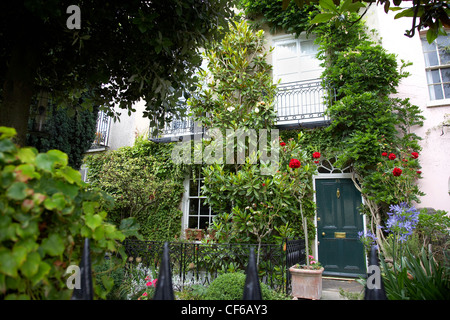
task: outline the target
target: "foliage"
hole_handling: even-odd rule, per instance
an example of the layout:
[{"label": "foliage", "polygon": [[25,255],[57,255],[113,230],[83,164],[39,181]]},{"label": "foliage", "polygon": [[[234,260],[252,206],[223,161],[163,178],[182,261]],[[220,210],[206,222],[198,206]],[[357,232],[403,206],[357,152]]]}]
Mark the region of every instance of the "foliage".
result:
[{"label": "foliage", "polygon": [[450,272],[449,267],[436,262],[431,253],[422,248],[421,252],[415,255],[408,250],[401,259],[401,262],[394,268],[388,265],[382,257],[381,262],[383,272],[383,279],[384,285],[388,299],[393,300],[450,300]]},{"label": "foliage", "polygon": [[117,115],[112,108],[116,104],[130,113],[134,111],[133,104],[143,98],[146,102],[146,116],[158,118],[162,123],[167,112],[180,113],[180,106],[176,105],[180,97],[188,92],[195,81],[194,73],[201,63],[200,49],[210,40],[218,39],[220,26],[227,28],[228,19],[233,16],[233,1],[221,0],[206,3],[198,0],[178,0],[143,2],[139,0],[129,1],[107,0],[100,5],[94,0],[85,0],[80,4],[81,18],[81,29],[68,29],[65,22],[70,16],[64,12],[72,2],[55,0],[27,0],[18,2],[2,2],[0,10],[3,23],[0,32],[1,42],[4,46],[0,55],[1,61],[9,61],[0,67],[0,80],[2,84],[2,111],[0,115],[0,125],[11,124],[11,119],[27,122],[28,111],[19,108],[29,107],[29,102],[39,87],[51,89],[53,98],[58,100],[57,105],[70,105],[79,98],[86,88],[91,88],[94,94],[89,101],[85,101],[84,106],[101,105],[112,115]]},{"label": "foliage", "polygon": [[104,259],[102,263],[99,264],[93,268],[93,277],[96,277],[96,282],[106,290],[106,289],[102,283],[102,278],[105,277],[108,279],[113,281],[113,285],[111,289],[108,293],[105,298],[107,300],[120,300],[126,298],[121,294],[120,288],[124,280],[124,272],[123,265],[122,261],[117,258],[113,256],[108,256],[110,257]]},{"label": "foliage", "polygon": [[[117,241],[123,241],[127,235],[135,235],[133,220],[124,221],[120,229],[106,222],[107,212],[111,205],[111,199],[97,189],[87,186],[82,180],[79,172],[68,166],[68,156],[59,150],[51,150],[45,153],[39,153],[33,148],[20,148],[12,143],[11,139],[16,133],[13,128],[0,127],[0,262],[0,292],[3,299],[70,299],[71,292],[67,287],[64,279],[66,268],[70,265],[79,263],[85,238],[91,239],[91,257],[94,267],[107,251],[120,252],[124,258],[126,256]],[[95,286],[96,293],[102,297],[106,295],[99,286]]]},{"label": "foliage", "polygon": [[213,43],[205,49],[205,57],[207,61],[207,69],[199,72],[200,81],[196,91],[188,102],[196,119],[209,128],[231,129],[236,130],[240,128],[265,129],[272,127],[276,116],[273,106],[277,86],[272,83],[271,71],[273,67],[266,62],[268,52],[264,42],[264,35],[262,30],[253,33],[246,21],[230,24],[230,31],[226,33],[222,41]]},{"label": "foliage", "polygon": [[298,36],[309,28],[309,15],[317,13],[318,11],[314,6],[310,5],[300,8],[294,3],[290,3],[288,7],[282,10],[282,0],[272,1],[274,0],[240,0],[238,6],[244,10],[245,16],[249,19],[257,21],[257,24],[266,24],[269,26],[272,33],[276,33],[281,30],[287,33],[294,34]]},{"label": "foliage", "polygon": [[184,189],[183,185],[184,173],[182,168],[173,164],[171,158],[171,150],[174,144],[159,144],[146,140],[143,136],[136,140],[134,147],[123,147],[117,150],[101,154],[86,157],[85,162],[88,167],[88,178],[91,185],[99,188],[111,195],[115,200],[115,205],[109,216],[110,221],[118,225],[123,218],[135,217],[141,226],[140,232],[147,240],[170,240],[179,235],[181,228],[181,219],[182,213],[179,209],[179,205]]},{"label": "foliage", "polygon": [[[205,300],[242,300],[243,295],[246,276],[244,273],[235,272],[237,273],[226,273],[219,276],[212,282],[208,288],[205,296]],[[285,299],[283,296],[270,289],[268,286],[263,283],[260,283],[261,291],[263,300],[281,300]]]},{"label": "foliage", "polygon": [[[338,20],[343,14],[348,13],[355,12],[364,7],[366,2],[370,6],[375,2],[379,5],[383,5],[385,13],[392,11],[400,11],[395,15],[394,19],[398,19],[404,17],[412,17],[412,25],[410,29],[405,31],[405,35],[412,38],[417,32],[428,28],[427,35],[428,42],[431,43],[436,39],[439,34],[446,35],[444,27],[450,27],[450,21],[448,16],[450,11],[448,4],[444,1],[422,0],[424,1],[414,1],[411,6],[400,7],[402,0],[379,0],[375,1],[371,0],[311,0],[307,1],[299,0],[294,0],[301,9],[305,2],[309,5],[312,3],[317,3],[322,11],[312,22],[315,23],[327,22],[334,19]],[[291,0],[283,0],[283,9],[288,6]],[[419,22],[417,24],[417,18],[419,18]]]},{"label": "foliage", "polygon": [[45,152],[52,149],[57,149],[67,153],[69,160],[69,164],[73,169],[80,170],[85,152],[90,148],[95,138],[98,109],[96,106],[93,111],[85,110],[74,111],[75,115],[70,116],[68,110],[55,107],[54,105],[49,106],[48,115],[43,129],[45,136],[35,134],[29,125],[29,133],[27,140],[27,145],[35,147],[41,152]]}]

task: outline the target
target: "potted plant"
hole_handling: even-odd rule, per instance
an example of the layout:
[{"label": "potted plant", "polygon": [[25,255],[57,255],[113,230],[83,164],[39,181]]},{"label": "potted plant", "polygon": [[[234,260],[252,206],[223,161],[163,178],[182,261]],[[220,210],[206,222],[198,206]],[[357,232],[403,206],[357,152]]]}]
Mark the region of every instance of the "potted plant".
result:
[{"label": "potted plant", "polygon": [[188,228],[186,229],[185,230],[186,239],[188,240],[194,240],[201,241],[203,237],[203,229],[193,229]]},{"label": "potted plant", "polygon": [[321,298],[322,290],[322,274],[324,269],[319,262],[314,259],[314,257],[309,255],[307,260],[309,261],[309,265],[305,265],[297,264],[293,266],[289,269],[291,276],[292,293],[291,293],[294,298],[300,298],[317,300]]}]

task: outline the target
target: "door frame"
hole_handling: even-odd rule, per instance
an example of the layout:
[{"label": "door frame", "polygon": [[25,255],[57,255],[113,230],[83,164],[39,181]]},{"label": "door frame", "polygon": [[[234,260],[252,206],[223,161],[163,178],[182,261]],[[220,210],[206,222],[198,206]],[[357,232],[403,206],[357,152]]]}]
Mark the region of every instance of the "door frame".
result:
[{"label": "door frame", "polygon": [[[316,180],[327,179],[352,179],[354,173],[319,173],[313,176],[314,203],[317,204],[316,189]],[[317,207],[315,210],[314,225],[316,229],[314,243],[314,251],[316,259],[320,262],[320,258],[318,248],[318,244],[317,221]],[[367,226],[366,223],[366,217],[367,216],[363,215],[363,231],[365,232]],[[366,271],[368,267],[367,256],[365,250],[364,251]],[[364,199],[361,195],[362,204],[364,204]]]}]

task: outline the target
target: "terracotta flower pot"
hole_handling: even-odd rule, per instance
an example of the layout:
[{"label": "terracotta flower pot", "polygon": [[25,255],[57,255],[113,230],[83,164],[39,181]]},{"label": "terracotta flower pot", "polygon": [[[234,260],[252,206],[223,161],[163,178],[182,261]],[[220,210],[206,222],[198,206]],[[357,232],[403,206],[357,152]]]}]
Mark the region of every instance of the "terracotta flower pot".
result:
[{"label": "terracotta flower pot", "polygon": [[325,268],[317,269],[303,269],[291,267],[289,270],[291,274],[292,294],[293,298],[300,298],[317,300],[321,298],[322,290],[322,274]]}]

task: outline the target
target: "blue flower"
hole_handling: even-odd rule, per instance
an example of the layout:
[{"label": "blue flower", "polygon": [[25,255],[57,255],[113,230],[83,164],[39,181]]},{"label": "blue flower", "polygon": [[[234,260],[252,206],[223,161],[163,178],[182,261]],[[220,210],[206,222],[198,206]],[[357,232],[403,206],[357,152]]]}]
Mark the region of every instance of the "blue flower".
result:
[{"label": "blue flower", "polygon": [[389,217],[386,222],[385,227],[386,231],[398,236],[398,240],[404,243],[413,232],[417,225],[419,220],[419,211],[413,206],[409,207],[407,203],[404,202],[397,205],[390,205],[390,212],[387,213]]}]

